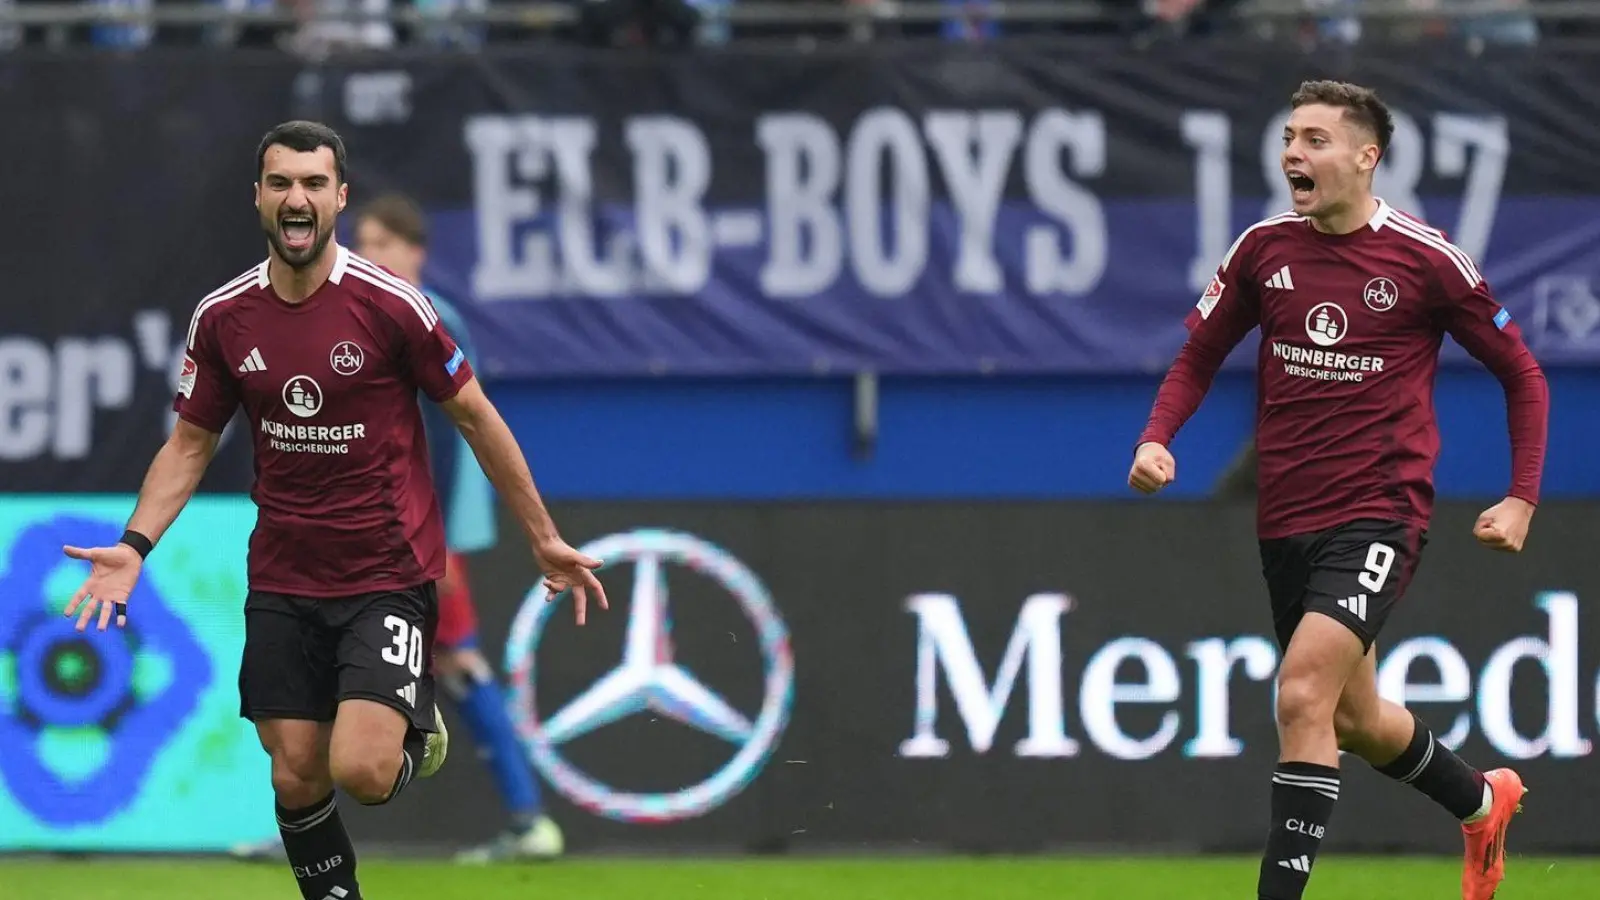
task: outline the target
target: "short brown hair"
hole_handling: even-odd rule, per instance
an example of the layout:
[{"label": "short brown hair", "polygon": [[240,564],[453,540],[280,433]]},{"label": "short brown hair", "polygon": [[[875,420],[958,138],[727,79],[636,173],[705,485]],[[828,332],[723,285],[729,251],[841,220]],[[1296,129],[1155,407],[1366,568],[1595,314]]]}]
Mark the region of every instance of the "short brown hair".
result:
[{"label": "short brown hair", "polygon": [[1320,104],[1342,109],[1347,117],[1374,135],[1381,156],[1386,154],[1394,129],[1393,118],[1387,106],[1372,89],[1349,83],[1326,80],[1304,81],[1291,98],[1291,107],[1296,108],[1311,104]]},{"label": "short brown hair", "polygon": [[361,208],[356,218],[357,223],[371,218],[384,228],[416,247],[426,247],[428,238],[426,217],[419,205],[408,196],[397,193],[388,193],[374,198]]}]

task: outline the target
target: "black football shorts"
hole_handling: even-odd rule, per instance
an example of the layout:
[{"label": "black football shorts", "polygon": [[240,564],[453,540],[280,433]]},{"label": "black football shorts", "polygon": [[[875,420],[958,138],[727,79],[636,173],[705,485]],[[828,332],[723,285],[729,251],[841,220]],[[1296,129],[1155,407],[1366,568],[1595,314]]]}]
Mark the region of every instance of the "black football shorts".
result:
[{"label": "black football shorts", "polygon": [[293,719],[332,722],[341,700],[367,699],[395,708],[420,732],[436,731],[434,712],[435,693],[432,659],[438,612],[436,587],[432,582],[412,588],[337,598],[311,598],[251,590],[247,596],[245,644],[239,678],[242,717],[250,720]]},{"label": "black football shorts", "polygon": [[1381,629],[1409,585],[1427,541],[1426,532],[1412,524],[1363,518],[1314,533],[1260,541],[1260,549],[1264,574],[1270,595],[1276,639],[1283,650],[1308,610],[1325,614],[1344,624],[1361,639],[1364,649],[1369,651]]}]

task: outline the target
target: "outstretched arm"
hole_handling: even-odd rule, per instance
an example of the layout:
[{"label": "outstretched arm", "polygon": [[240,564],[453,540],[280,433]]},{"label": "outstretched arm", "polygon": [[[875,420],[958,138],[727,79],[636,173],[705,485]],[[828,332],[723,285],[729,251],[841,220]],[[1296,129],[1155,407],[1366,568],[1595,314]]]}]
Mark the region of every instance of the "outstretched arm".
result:
[{"label": "outstretched arm", "polygon": [[561,539],[536,487],[531,473],[514,435],[483,391],[476,378],[471,378],[442,405],[459,429],[500,496],[508,503],[530,541],[540,568],[545,574],[550,599],[568,589],[572,590],[576,606],[576,621],[580,626],[586,622],[588,594],[592,591],[601,609],[608,609],[608,603],[602,586],[593,572],[603,563],[579,552]]},{"label": "outstretched arm", "polygon": [[[67,556],[91,563],[90,574],[64,610],[68,617],[78,614],[77,630],[84,630],[98,610],[100,631],[107,628],[114,609],[119,627],[126,624],[126,604],[142,568],[143,558],[175,520],[194,493],[203,474],[213,456],[220,436],[180,418],[166,443],[160,448],[148,469],[133,514],[126,528],[131,534],[111,547],[85,548],[70,546],[62,548]],[[150,546],[138,546],[147,540]]]},{"label": "outstretched arm", "polygon": [[543,502],[515,437],[475,378],[470,380],[450,399],[441,405],[457,426],[498,493],[509,505],[524,531],[535,545],[559,540],[558,532]]},{"label": "outstretched arm", "polygon": [[168,439],[156,454],[145,476],[134,512],[127,525],[127,530],[138,532],[155,544],[171,525],[193,495],[218,446],[220,434],[211,432],[180,418]]}]

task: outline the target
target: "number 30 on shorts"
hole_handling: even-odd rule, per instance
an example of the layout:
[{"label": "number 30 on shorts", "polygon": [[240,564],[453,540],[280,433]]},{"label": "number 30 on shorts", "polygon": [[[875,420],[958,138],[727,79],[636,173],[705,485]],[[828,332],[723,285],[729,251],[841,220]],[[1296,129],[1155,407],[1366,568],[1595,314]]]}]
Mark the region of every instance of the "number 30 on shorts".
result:
[{"label": "number 30 on shorts", "polygon": [[423,634],[421,629],[414,627],[400,616],[390,615],[384,619],[384,626],[393,634],[392,645],[384,648],[381,654],[383,660],[394,665],[407,667],[414,678],[420,678],[422,674],[423,656]]},{"label": "number 30 on shorts", "polygon": [[1370,591],[1377,593],[1381,591],[1388,578],[1396,555],[1392,547],[1382,543],[1373,543],[1369,548],[1363,570],[1358,574],[1357,579],[1360,585]]}]

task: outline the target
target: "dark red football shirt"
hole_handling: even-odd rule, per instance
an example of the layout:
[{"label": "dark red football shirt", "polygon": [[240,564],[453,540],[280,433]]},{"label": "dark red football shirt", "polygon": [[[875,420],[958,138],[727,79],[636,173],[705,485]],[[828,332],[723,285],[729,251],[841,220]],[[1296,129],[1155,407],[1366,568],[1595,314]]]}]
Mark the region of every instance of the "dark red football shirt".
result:
[{"label": "dark red football shirt", "polygon": [[1443,335],[1449,334],[1499,378],[1505,387],[1512,446],[1512,479],[1508,494],[1537,504],[1547,432],[1548,394],[1544,375],[1471,259],[1437,231],[1381,202],[1369,225],[1343,236],[1318,232],[1306,218],[1290,213],[1259,222],[1240,235],[1186,323],[1190,334],[1164,381],[1141,441],[1169,443],[1198,406],[1227,355],[1257,325],[1262,331],[1257,367],[1258,528],[1262,539],[1304,534],[1360,518],[1381,518],[1429,526],[1434,493],[1432,479],[1440,442],[1433,406],[1433,389]]},{"label": "dark red football shirt", "polygon": [[444,577],[444,522],[431,478],[417,391],[440,403],[454,396],[473,373],[427,299],[397,276],[339,246],[330,279],[301,304],[287,304],[270,287],[266,261],[205,298],[192,316],[174,409],[185,421],[220,434],[238,406],[245,408],[254,435],[255,475],[252,497],[260,511],[247,554],[251,589],[315,597],[333,597],[410,587]]}]

